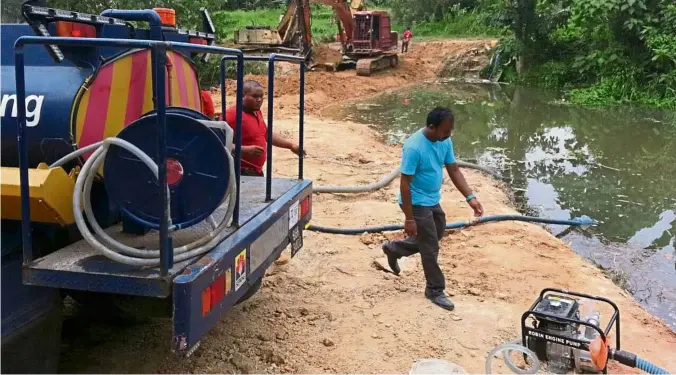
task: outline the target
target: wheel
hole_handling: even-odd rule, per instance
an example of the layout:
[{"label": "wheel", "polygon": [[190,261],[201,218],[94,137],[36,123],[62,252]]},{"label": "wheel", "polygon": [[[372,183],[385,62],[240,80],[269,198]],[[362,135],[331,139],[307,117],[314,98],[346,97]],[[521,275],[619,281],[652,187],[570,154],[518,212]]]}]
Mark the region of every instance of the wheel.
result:
[{"label": "wheel", "polygon": [[172,311],[172,304],[171,299],[121,295],[83,291],[68,290],[67,294],[83,307],[85,313],[102,321],[107,321],[113,319],[128,322],[143,323],[155,318],[160,318],[171,317]]},{"label": "wheel", "polygon": [[398,57],[397,55],[393,55],[390,60],[391,62],[391,66],[393,67],[397,67],[398,65]]},{"label": "wheel", "polygon": [[262,277],[256,281],[245,293],[242,297],[241,296],[235,304],[236,305],[242,303],[254,296],[260,289],[262,285]]},{"label": "wheel", "polygon": [[2,340],[2,352],[1,370],[3,374],[9,373],[22,374],[54,374],[58,372],[61,344],[62,322],[62,306],[60,296],[55,296],[53,308],[43,315],[9,335]]}]

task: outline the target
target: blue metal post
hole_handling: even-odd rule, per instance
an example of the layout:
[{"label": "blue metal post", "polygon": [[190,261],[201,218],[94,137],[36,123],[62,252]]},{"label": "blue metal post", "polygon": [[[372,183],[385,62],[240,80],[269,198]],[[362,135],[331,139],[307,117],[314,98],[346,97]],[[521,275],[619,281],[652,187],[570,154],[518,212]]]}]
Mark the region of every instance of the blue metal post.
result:
[{"label": "blue metal post", "polygon": [[305,62],[300,62],[300,87],[299,110],[299,166],[298,177],[301,181],[303,178],[303,162],[304,158],[303,154],[304,146],[304,99],[305,77]]},{"label": "blue metal post", "polygon": [[237,55],[237,75],[236,104],[236,120],[235,143],[235,167],[237,190],[237,195],[233,215],[233,225],[239,225],[240,198],[241,194],[241,166],[242,144],[242,121],[243,99],[243,87],[244,65],[244,59],[243,55]]},{"label": "blue metal post", "polygon": [[150,9],[142,10],[125,10],[107,9],[101,13],[101,16],[116,18],[129,21],[147,21],[149,25],[151,39],[159,41],[163,39],[161,19],[155,11]]},{"label": "blue metal post", "polygon": [[166,276],[173,265],[173,254],[171,233],[169,233],[169,225],[170,213],[168,203],[166,157],[166,97],[165,93],[166,85],[165,76],[163,73],[163,68],[166,63],[166,47],[162,45],[158,45],[152,48],[152,64],[156,66],[156,70],[157,74],[155,83],[156,87],[157,105],[158,167],[158,174],[160,194],[163,207],[162,219],[160,223],[160,254],[161,276]]},{"label": "blue metal post", "polygon": [[32,235],[30,208],[29,185],[29,171],[26,132],[26,102],[24,62],[24,56],[23,51],[18,51],[15,55],[15,68],[16,90],[17,94],[16,103],[18,111],[17,124],[17,137],[19,152],[20,184],[21,204],[21,223],[22,231],[23,259],[24,265],[33,260]]},{"label": "blue metal post", "polygon": [[270,55],[268,63],[268,119],[267,142],[267,158],[266,189],[265,202],[271,201],[272,166],[273,135],[274,99],[274,64],[276,56],[274,53]]}]

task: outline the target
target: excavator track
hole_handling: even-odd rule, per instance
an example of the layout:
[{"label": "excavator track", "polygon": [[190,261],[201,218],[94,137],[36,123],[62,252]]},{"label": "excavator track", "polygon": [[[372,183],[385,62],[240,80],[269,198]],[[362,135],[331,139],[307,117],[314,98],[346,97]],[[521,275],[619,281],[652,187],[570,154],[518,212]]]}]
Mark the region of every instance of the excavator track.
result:
[{"label": "excavator track", "polygon": [[359,59],[356,65],[357,75],[362,76],[369,76],[374,73],[387,69],[395,67],[398,65],[398,54],[385,54],[372,58],[367,58]]}]

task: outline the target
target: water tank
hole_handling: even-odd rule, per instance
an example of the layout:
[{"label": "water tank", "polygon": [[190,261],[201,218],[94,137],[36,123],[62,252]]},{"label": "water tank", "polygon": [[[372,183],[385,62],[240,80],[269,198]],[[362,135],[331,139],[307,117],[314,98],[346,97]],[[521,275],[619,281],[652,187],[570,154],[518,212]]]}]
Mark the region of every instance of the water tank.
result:
[{"label": "water tank", "polygon": [[[72,105],[77,94],[86,79],[93,71],[92,66],[76,66],[67,60],[59,64],[54,63],[42,46],[31,45],[24,48],[27,119],[27,139],[30,166],[35,167],[40,162],[53,162],[73,150],[70,123]],[[17,104],[14,55],[14,42],[20,35],[35,35],[29,26],[22,24],[3,24],[1,30],[2,37],[1,78],[2,97],[0,104],[1,126],[1,151],[2,166],[18,167],[17,122],[18,108]]]}]

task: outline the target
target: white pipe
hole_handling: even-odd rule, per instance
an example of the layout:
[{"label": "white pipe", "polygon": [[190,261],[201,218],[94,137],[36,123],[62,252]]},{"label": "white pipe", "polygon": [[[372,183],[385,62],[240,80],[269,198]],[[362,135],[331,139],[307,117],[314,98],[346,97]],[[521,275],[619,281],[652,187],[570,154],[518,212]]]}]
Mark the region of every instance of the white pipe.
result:
[{"label": "white pipe", "polygon": [[[354,186],[317,186],[313,187],[313,193],[359,193],[372,192],[378,190],[391,183],[400,173],[400,168],[398,167],[389,174],[385,176],[379,181],[368,185]],[[457,161],[457,165],[462,168],[469,168],[482,171],[496,178],[500,179],[501,177],[494,172],[484,167],[482,167],[472,163]]]},{"label": "white pipe", "polygon": [[[111,137],[76,151],[54,163],[51,167],[63,165],[68,161],[95,149],[91,156],[85,163],[76,181],[73,199],[73,207],[76,225],[87,242],[106,257],[121,263],[137,266],[160,266],[160,253],[159,249],[141,250],[128,246],[113,239],[100,227],[95,218],[91,203],[91,190],[97,171],[104,162],[108,149],[111,144],[124,148],[136,156],[150,168],[156,178],[158,177],[158,166],[152,159],[136,146],[119,138]],[[215,229],[203,237],[188,244],[173,249],[175,262],[180,262],[195,257],[211,250],[228,235],[227,229],[230,224],[234,209],[237,189],[234,171],[234,160],[229,150],[225,150],[231,172],[226,196],[229,196],[228,208],[224,217],[217,226],[211,215],[210,222]],[[96,235],[92,234],[87,226],[87,220],[94,231]],[[86,216],[86,220],[82,213],[83,209]]]}]

